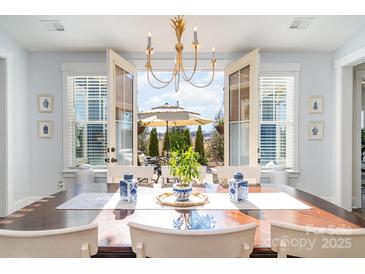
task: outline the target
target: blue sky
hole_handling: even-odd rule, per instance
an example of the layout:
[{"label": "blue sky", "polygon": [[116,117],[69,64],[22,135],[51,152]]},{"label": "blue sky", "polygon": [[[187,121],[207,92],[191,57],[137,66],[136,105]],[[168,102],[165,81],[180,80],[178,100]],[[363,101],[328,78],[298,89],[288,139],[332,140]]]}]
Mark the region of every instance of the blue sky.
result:
[{"label": "blue sky", "polygon": [[[175,105],[178,100],[179,104],[183,108],[197,112],[203,117],[214,120],[215,116],[222,106],[223,100],[224,74],[223,71],[216,71],[214,80],[212,84],[205,88],[197,88],[182,80],[180,83],[180,90],[175,92],[173,83],[162,89],[154,89],[149,85],[145,71],[140,71],[138,74],[138,83],[137,81],[138,97],[137,101],[139,111],[145,111],[157,106],[164,105],[166,102],[171,105]],[[200,85],[207,83],[211,77],[211,72],[205,71],[198,71],[193,79],[193,83]],[[167,81],[172,72],[156,72],[156,76]],[[212,128],[212,124],[203,126],[203,131],[210,131]],[[158,132],[164,132],[165,128],[158,128]],[[153,81],[154,85],[159,86],[159,82]],[[197,127],[191,127],[191,130],[195,130]],[[190,71],[186,73],[190,76]]]}]

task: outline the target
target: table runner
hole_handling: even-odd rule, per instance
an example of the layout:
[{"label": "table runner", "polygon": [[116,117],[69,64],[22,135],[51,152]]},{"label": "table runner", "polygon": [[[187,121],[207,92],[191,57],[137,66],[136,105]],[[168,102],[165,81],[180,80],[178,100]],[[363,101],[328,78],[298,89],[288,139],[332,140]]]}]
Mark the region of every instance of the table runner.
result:
[{"label": "table runner", "polygon": [[[180,209],[197,209],[220,210],[269,210],[273,209],[277,210],[284,209],[301,210],[310,209],[311,207],[294,198],[285,192],[251,193],[248,194],[248,201],[236,203],[231,202],[228,193],[207,193],[209,202],[203,206],[184,208],[165,206],[159,204],[156,199],[158,192],[151,188],[146,188],[140,187],[138,191],[138,200],[134,203],[130,203],[120,200],[119,192],[113,193],[107,193],[85,192],[74,197],[63,204],[57,207],[57,209],[77,210],[96,210],[107,209],[111,210],[115,209],[138,210]],[[172,192],[172,189],[163,189],[163,192]]]}]

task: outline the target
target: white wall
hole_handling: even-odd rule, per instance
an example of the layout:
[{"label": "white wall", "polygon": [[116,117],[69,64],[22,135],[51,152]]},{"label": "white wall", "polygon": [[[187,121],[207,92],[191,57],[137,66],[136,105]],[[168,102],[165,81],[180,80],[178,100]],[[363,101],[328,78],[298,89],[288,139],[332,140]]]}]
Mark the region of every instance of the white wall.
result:
[{"label": "white wall", "polygon": [[[333,153],[332,149],[334,144],[334,122],[333,118],[334,112],[333,71],[333,54],[295,53],[263,53],[261,56],[261,63],[289,62],[300,63],[301,67],[299,86],[299,167],[300,172],[299,178],[295,180],[291,180],[291,184],[301,183],[303,190],[317,195],[332,201],[334,193],[333,177]],[[313,120],[324,121],[324,140],[309,141],[306,137],[307,122]],[[308,95],[323,95],[323,114],[308,114],[307,109]]]},{"label": "white wall", "polygon": [[341,58],[342,57],[360,48],[365,46],[365,23],[357,32],[353,34],[351,38],[346,41],[343,45],[336,50],[335,55],[335,59]]},{"label": "white wall", "polygon": [[[333,167],[332,163],[333,127],[333,115],[334,111],[333,98],[333,54],[295,53],[262,53],[261,62],[272,63],[276,62],[291,63],[300,63],[302,67],[299,85],[299,165],[300,171],[299,178],[290,182],[295,186],[297,182],[301,183],[304,190],[331,200],[334,193],[332,182]],[[58,182],[63,179],[68,182],[73,179],[66,179],[62,177],[62,77],[59,64],[70,62],[105,62],[105,53],[32,53],[30,60],[31,86],[31,122],[32,126],[31,131],[31,174],[33,195],[46,195],[58,190]],[[325,136],[323,140],[317,141],[306,141],[306,127],[309,120],[323,120],[325,124]],[[38,93],[52,94],[55,99],[55,109],[53,114],[37,114],[36,98]],[[37,119],[54,119],[54,139],[38,139],[36,125]],[[309,95],[324,95],[324,114],[307,114],[307,101]],[[230,56],[239,56],[243,54],[239,53]],[[129,57],[136,58],[132,53]]]},{"label": "white wall", "polygon": [[[30,138],[32,146],[30,148],[31,162],[30,160],[31,173],[32,191],[33,195],[47,195],[59,191],[58,183],[63,180],[62,174],[63,164],[63,127],[62,102],[63,82],[61,70],[61,63],[105,62],[105,53],[102,52],[98,53],[32,53],[30,59],[30,76],[31,80],[30,89],[30,122],[32,126],[30,132]],[[38,113],[37,106],[37,98],[38,94],[49,94],[54,96],[54,113]],[[39,138],[36,125],[38,120],[53,120],[54,126],[54,134],[53,138]]]},{"label": "white wall", "polygon": [[30,195],[30,184],[31,184],[29,163],[30,159],[29,148],[31,146],[30,139],[30,122],[29,118],[30,110],[29,100],[30,102],[29,85],[29,52],[22,47],[0,28],[0,46],[13,53],[14,58],[13,59],[12,70],[11,89],[10,93],[13,100],[13,105],[9,106],[12,113],[12,119],[13,139],[14,145],[12,154],[16,165],[10,177],[12,177],[14,181],[8,183],[12,184],[13,194],[10,198],[15,206],[16,207],[23,206]]}]

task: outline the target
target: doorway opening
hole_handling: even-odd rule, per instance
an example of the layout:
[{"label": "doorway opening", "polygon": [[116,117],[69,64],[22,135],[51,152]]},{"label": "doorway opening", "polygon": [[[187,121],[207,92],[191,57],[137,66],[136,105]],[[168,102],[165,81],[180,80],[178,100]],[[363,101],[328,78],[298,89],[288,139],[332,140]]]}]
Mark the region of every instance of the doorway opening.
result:
[{"label": "doorway opening", "polygon": [[[1,126],[0,129],[0,217],[6,216],[7,212],[7,161],[6,156],[7,158],[6,145],[6,132],[7,126]],[[6,104],[6,59],[0,57],[0,125],[7,125]]]}]

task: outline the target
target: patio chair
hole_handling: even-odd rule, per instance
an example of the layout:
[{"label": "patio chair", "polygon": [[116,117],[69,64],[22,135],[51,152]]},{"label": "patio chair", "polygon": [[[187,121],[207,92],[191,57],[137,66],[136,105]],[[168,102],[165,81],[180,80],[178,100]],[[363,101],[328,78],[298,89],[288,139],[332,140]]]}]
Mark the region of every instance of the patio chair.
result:
[{"label": "patio chair", "polygon": [[363,258],[365,257],[365,229],[345,229],[323,228],[290,224],[275,222],[271,222],[271,245],[272,250],[278,253],[278,258],[284,258],[288,255],[306,258],[350,258],[354,257]]},{"label": "patio chair", "polygon": [[89,257],[96,254],[98,249],[98,224],[91,224],[84,226],[52,230],[30,231],[0,230],[0,257],[5,258],[11,258],[15,257],[22,258],[74,258]]},{"label": "patio chair", "polygon": [[183,230],[167,229],[129,222],[128,224],[130,231],[133,251],[136,253],[138,258],[150,257],[154,258],[232,258],[243,257],[248,258],[253,250],[255,232],[257,225],[254,223],[243,225],[227,229],[205,230]]},{"label": "patio chair", "polygon": [[233,174],[236,172],[241,172],[247,180],[249,184],[258,184],[260,183],[261,173],[261,167],[259,166],[220,166],[213,169],[212,168],[213,177],[215,177],[214,181],[217,182],[217,178],[220,183],[227,183],[229,179],[233,178]]},{"label": "patio chair", "polygon": [[139,179],[137,180],[143,179],[147,179],[147,184],[151,184],[152,183],[152,179],[154,175],[154,166],[111,166],[113,167],[108,167],[108,176],[112,178],[112,183],[119,183],[120,179],[123,178],[124,174],[127,173],[131,173],[135,176],[133,177]]}]

